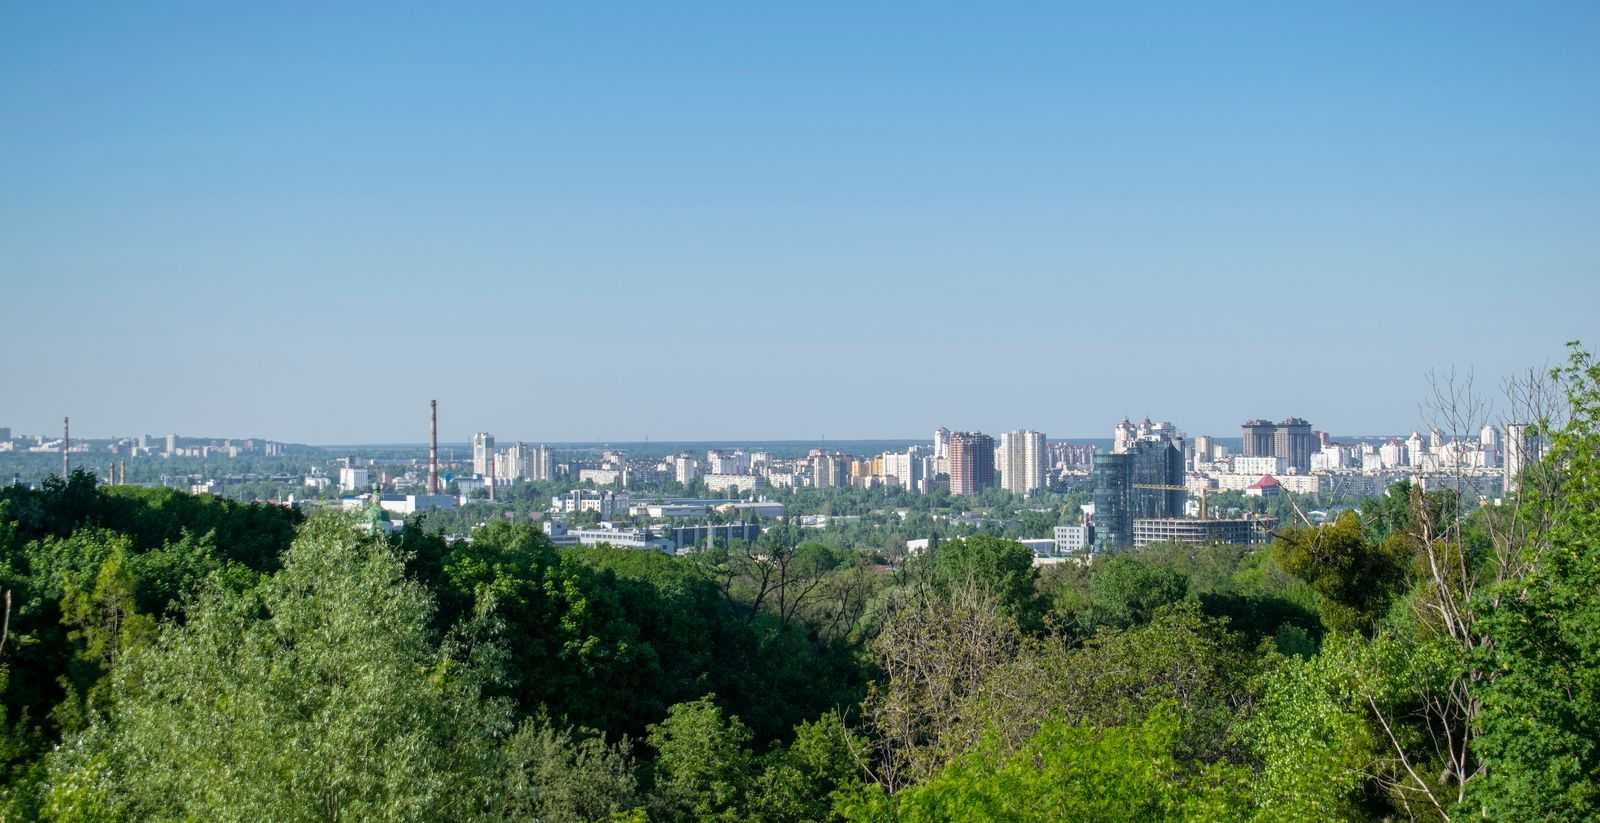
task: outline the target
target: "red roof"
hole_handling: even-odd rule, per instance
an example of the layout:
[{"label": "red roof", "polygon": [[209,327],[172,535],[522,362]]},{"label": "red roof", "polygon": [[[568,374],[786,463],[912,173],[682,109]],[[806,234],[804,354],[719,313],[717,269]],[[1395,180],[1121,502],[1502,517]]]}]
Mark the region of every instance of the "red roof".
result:
[{"label": "red roof", "polygon": [[1247,488],[1252,489],[1262,489],[1282,486],[1274,477],[1270,475],[1265,475]]}]

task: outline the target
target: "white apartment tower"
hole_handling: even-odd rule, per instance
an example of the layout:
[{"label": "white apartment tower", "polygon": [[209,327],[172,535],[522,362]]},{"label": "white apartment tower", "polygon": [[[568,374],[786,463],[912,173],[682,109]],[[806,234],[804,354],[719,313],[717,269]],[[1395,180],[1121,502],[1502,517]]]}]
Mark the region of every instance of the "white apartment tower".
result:
[{"label": "white apartment tower", "polygon": [[1426,452],[1422,438],[1418,433],[1413,432],[1405,442],[1407,461],[1411,467],[1422,467]]},{"label": "white apartment tower", "polygon": [[1499,430],[1491,424],[1485,424],[1480,433],[1480,447],[1484,454],[1484,465],[1491,467],[1499,466],[1501,462],[1500,435]]},{"label": "white apartment tower", "polygon": [[679,455],[674,458],[674,473],[675,479],[678,483],[686,485],[690,484],[701,477],[702,469],[700,462],[692,456],[686,455]]},{"label": "white apartment tower", "polygon": [[1046,437],[1043,433],[1029,430],[1002,433],[998,450],[1002,485],[1014,494],[1026,496],[1044,487],[1048,464],[1048,453],[1046,447]]},{"label": "white apartment tower", "polygon": [[472,437],[473,457],[473,471],[476,476],[488,476],[494,468],[492,463],[495,446],[495,440],[493,435],[483,432],[479,432]]},{"label": "white apartment tower", "polygon": [[1127,452],[1137,436],[1137,431],[1133,423],[1126,418],[1115,425],[1113,431],[1113,453],[1121,454]]},{"label": "white apartment tower", "polygon": [[931,461],[926,461],[916,448],[905,452],[884,452],[881,456],[883,474],[895,477],[899,486],[915,493],[926,493],[926,481],[925,470]]},{"label": "white apartment tower", "polygon": [[527,473],[528,479],[535,481],[548,481],[554,479],[553,451],[546,445],[540,445],[530,450],[528,457]]}]

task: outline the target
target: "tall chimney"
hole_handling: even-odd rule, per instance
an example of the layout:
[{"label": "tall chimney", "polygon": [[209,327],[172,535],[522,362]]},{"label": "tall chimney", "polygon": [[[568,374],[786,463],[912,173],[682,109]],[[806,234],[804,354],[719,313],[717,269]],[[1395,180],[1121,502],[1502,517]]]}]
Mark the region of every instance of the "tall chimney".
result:
[{"label": "tall chimney", "polygon": [[62,452],[63,468],[62,477],[64,481],[70,479],[70,464],[69,460],[70,440],[70,417],[64,417],[64,430],[62,448]]},{"label": "tall chimney", "polygon": [[431,418],[430,427],[429,470],[428,486],[430,495],[439,495],[438,480],[437,439],[437,399],[430,401]]}]

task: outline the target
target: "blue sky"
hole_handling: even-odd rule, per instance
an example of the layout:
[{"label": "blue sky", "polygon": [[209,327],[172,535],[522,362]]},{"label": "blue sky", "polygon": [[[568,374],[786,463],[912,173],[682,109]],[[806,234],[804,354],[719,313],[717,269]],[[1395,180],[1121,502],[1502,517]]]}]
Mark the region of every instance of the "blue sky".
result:
[{"label": "blue sky", "polygon": [[1339,4],[1338,12],[1202,3],[1119,11],[1068,4],[423,4],[317,5],[8,3],[0,20],[0,426],[52,431],[66,413],[83,433],[252,433],[308,442],[421,440],[428,398],[441,399],[443,439],[462,440],[474,430],[546,440],[918,436],[936,425],[1102,437],[1122,415],[1168,417],[1190,432],[1232,435],[1245,417],[1299,415],[1340,434],[1414,428],[1428,369],[1472,368],[1483,382],[1560,357],[1566,339],[1600,340],[1600,4]]}]

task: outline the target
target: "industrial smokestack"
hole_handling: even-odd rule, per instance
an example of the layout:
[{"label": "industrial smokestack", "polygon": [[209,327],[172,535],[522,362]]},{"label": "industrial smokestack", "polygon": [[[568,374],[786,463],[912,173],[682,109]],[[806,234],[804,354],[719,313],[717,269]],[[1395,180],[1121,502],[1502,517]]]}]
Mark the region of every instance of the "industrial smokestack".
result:
[{"label": "industrial smokestack", "polygon": [[429,464],[429,475],[428,486],[430,496],[439,494],[438,462],[437,455],[437,399],[430,401],[431,416],[430,431]]}]

